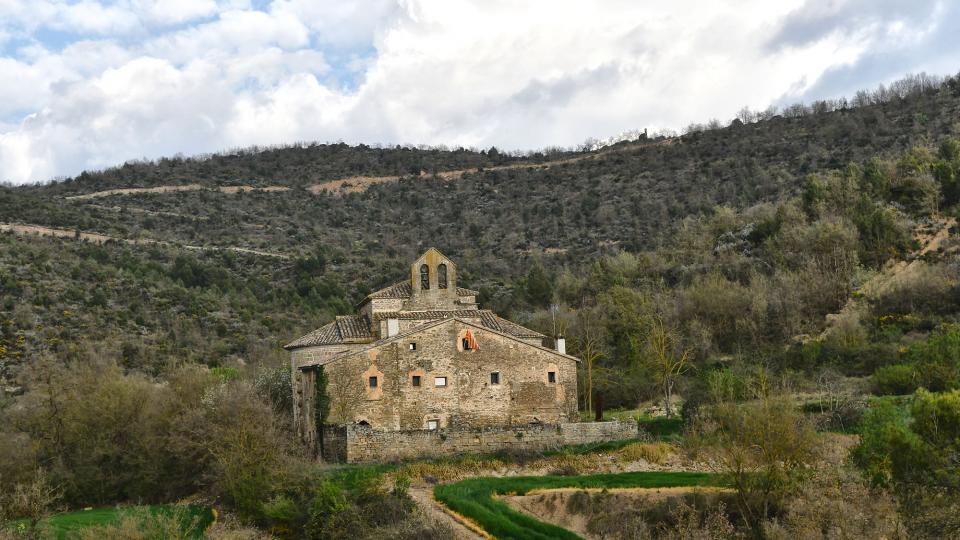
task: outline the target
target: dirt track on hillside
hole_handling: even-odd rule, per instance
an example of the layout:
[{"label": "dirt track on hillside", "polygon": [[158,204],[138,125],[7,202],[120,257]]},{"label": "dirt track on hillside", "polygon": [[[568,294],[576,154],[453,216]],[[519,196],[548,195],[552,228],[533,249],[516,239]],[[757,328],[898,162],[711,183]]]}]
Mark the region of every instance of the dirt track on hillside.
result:
[{"label": "dirt track on hillside", "polygon": [[289,255],[233,246],[200,246],[181,244],[150,239],[128,239],[110,236],[97,233],[81,232],[71,229],[62,229],[26,224],[0,223],[0,232],[9,232],[21,235],[32,235],[62,238],[75,238],[79,240],[100,244],[112,241],[135,245],[152,245],[175,246],[191,250],[208,250],[231,251],[275,258],[288,259]]},{"label": "dirt track on hillside", "polygon": [[[419,175],[413,176],[388,175],[382,176],[352,176],[316,183],[306,187],[309,192],[316,194],[325,192],[338,193],[348,193],[361,192],[373,185],[397,181],[403,178],[417,178],[424,179],[438,177],[447,180],[457,179],[466,174],[477,172],[482,169],[472,168],[433,172],[421,171]],[[192,191],[209,190],[232,194],[257,190],[267,192],[284,192],[294,189],[288,186],[235,186],[205,187],[199,184],[184,184],[152,187],[148,188],[120,188],[64,197],[68,200],[86,200],[117,195],[142,194],[159,194]],[[534,163],[518,163],[482,168],[486,171],[498,171],[520,169],[547,169],[586,160],[591,160],[610,154],[631,152],[654,146],[668,146],[674,144],[678,139],[666,139],[660,141],[643,144],[639,143],[557,160]]]},{"label": "dirt track on hillside", "polygon": [[205,187],[199,184],[187,184],[183,185],[178,185],[160,186],[149,188],[123,188],[100,191],[79,195],[65,197],[66,200],[86,200],[117,195],[140,194],[149,194],[154,193],[158,194],[206,190],[218,191],[223,193],[234,194],[242,192],[248,192],[257,190],[267,192],[275,192],[288,191],[292,188],[285,186],[267,186],[263,187],[249,186],[223,186],[211,188]]}]

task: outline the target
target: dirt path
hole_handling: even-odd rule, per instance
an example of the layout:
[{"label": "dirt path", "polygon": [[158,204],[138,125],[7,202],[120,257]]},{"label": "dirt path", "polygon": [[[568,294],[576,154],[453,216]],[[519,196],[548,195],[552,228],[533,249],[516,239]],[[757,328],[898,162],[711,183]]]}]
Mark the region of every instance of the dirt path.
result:
[{"label": "dirt path", "polygon": [[175,246],[190,250],[232,251],[236,252],[283,259],[289,259],[289,255],[246,248],[230,246],[196,246],[149,239],[125,239],[96,233],[82,232],[72,229],[61,229],[35,225],[23,224],[0,223],[0,232],[9,232],[22,235],[35,235],[62,238],[74,238],[85,241],[101,244],[112,241],[134,245],[150,245]]},{"label": "dirt path", "polygon": [[222,193],[234,194],[242,192],[248,192],[257,190],[267,192],[277,192],[288,191],[292,188],[285,186],[267,186],[263,187],[249,186],[233,186],[205,187],[199,184],[186,184],[184,185],[160,186],[149,188],[123,188],[100,191],[79,195],[65,197],[66,200],[86,200],[116,195],[141,194],[159,193],[157,194],[205,190],[218,191]]},{"label": "dirt path", "polygon": [[[308,190],[315,194],[326,191],[362,192],[372,185],[400,180],[401,176],[354,176],[341,179],[310,185]],[[591,154],[566,159],[535,163],[518,163],[500,166],[484,167],[483,171],[496,171],[540,168],[544,169],[589,159],[595,159],[599,154]],[[458,179],[464,175],[470,173],[478,172],[477,168],[444,171],[439,171],[433,175],[423,170],[416,178],[427,178],[435,176],[447,180]]]},{"label": "dirt path", "polygon": [[458,540],[480,540],[491,539],[492,537],[476,525],[468,526],[465,518],[453,512],[434,499],[432,493],[434,489],[430,486],[424,487],[410,487],[409,494],[426,516],[450,527],[454,534],[454,538]]},{"label": "dirt path", "polygon": [[[477,168],[439,171],[434,174],[422,171],[416,176],[387,175],[383,176],[351,176],[313,184],[306,188],[312,193],[317,194],[324,192],[341,193],[363,192],[372,185],[397,181],[402,178],[431,178],[435,176],[448,180],[457,179],[468,173],[478,172]],[[117,195],[158,193],[157,194],[207,190],[218,191],[222,193],[237,193],[258,190],[266,192],[285,192],[294,188],[286,186],[235,186],[205,187],[199,184],[186,184],[141,188],[119,188],[65,197],[66,200],[86,200]],[[592,160],[610,154],[634,152],[651,146],[670,146],[679,140],[671,138],[650,143],[638,143],[557,160],[534,163],[518,163],[482,168],[487,171],[498,171],[520,169],[547,169],[586,160]]]}]

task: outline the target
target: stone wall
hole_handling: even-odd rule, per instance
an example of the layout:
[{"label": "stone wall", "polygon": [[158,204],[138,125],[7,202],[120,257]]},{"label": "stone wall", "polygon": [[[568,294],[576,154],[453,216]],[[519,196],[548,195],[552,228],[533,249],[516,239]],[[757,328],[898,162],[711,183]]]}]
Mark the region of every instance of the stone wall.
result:
[{"label": "stone wall", "polygon": [[324,425],[322,431],[322,437],[321,456],[324,461],[329,462],[346,462],[348,457],[347,452],[347,444],[348,438],[346,426]]},{"label": "stone wall", "polygon": [[[326,427],[324,431],[324,459],[352,463],[375,462],[388,462],[473,453],[481,454],[502,451],[529,452],[557,448],[564,445],[583,444],[639,438],[640,434],[636,422],[614,422],[539,424],[508,427],[465,428],[452,428],[432,430],[411,430],[391,431],[379,430],[366,426],[352,425],[335,428],[343,431],[343,438],[336,435],[328,439]],[[345,459],[328,459],[327,455],[340,457],[342,451]],[[331,448],[327,448],[328,440]]]},{"label": "stone wall", "polygon": [[[521,425],[532,423],[559,424],[577,418],[577,367],[574,359],[540,347],[535,347],[477,325],[457,320],[448,320],[338,360],[325,366],[331,403],[330,423],[349,424],[365,422],[377,430],[421,430],[435,420],[441,428],[486,427]],[[480,349],[469,351],[462,350],[462,336],[471,331]],[[437,386],[437,378],[446,378],[446,386]],[[376,387],[370,387],[371,377],[376,377]],[[498,373],[496,385],[491,378],[491,373]],[[413,377],[418,377],[419,386],[414,386]]]}]

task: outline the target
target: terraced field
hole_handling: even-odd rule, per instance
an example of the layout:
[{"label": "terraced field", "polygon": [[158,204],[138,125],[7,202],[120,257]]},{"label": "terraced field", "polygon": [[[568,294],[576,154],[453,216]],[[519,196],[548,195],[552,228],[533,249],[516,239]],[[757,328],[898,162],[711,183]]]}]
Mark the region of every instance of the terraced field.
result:
[{"label": "terraced field", "polygon": [[530,540],[565,539],[580,539],[578,535],[560,527],[543,522],[513,509],[496,496],[501,495],[523,495],[534,490],[569,488],[658,488],[720,485],[720,479],[714,474],[695,472],[631,472],[627,473],[577,476],[545,476],[533,477],[475,478],[436,487],[434,491],[435,498],[455,512],[478,525],[491,535],[499,539]]}]

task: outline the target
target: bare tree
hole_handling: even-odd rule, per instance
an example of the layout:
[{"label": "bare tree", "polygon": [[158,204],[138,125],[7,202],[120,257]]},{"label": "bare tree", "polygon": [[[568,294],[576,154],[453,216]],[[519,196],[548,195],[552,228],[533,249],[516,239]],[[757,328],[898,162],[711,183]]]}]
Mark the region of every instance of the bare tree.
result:
[{"label": "bare tree", "polygon": [[757,113],[757,120],[762,121],[770,120],[778,114],[778,109],[776,105],[771,105],[763,111]]},{"label": "bare tree", "polygon": [[342,424],[352,422],[354,413],[366,402],[366,396],[363,385],[362,370],[345,366],[337,366],[337,369],[329,370],[327,392],[330,399],[330,417],[331,423]]},{"label": "bare tree", "polygon": [[649,358],[649,364],[663,393],[666,414],[669,418],[673,415],[672,402],[673,390],[678,379],[690,369],[690,348],[682,348],[678,334],[673,330],[666,327],[661,319],[657,318],[652,322],[648,342],[651,354]]},{"label": "bare tree", "polygon": [[605,357],[606,353],[603,346],[602,332],[597,320],[596,314],[592,310],[582,309],[578,313],[578,319],[579,334],[576,341],[579,354],[584,363],[585,373],[585,408],[588,413],[593,413],[593,393],[592,388],[594,364],[599,360]]},{"label": "bare tree", "polygon": [[7,493],[0,493],[0,521],[8,519],[25,518],[29,523],[30,530],[35,530],[40,520],[54,511],[62,495],[61,489],[53,484],[45,470],[41,468],[37,470],[30,481],[23,483],[18,483]]}]

